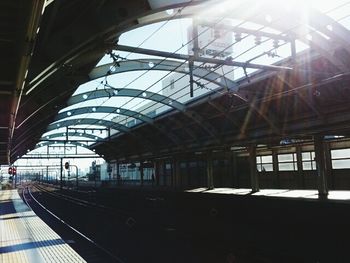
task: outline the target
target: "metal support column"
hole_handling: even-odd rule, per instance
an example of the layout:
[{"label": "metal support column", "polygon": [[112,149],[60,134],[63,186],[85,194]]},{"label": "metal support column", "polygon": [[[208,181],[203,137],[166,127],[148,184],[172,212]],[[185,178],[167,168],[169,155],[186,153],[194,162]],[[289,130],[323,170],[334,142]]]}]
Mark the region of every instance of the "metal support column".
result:
[{"label": "metal support column", "polygon": [[333,175],[332,174],[332,164],[331,151],[329,142],[326,142],[324,146],[325,148],[325,160],[327,175],[327,179],[329,183],[327,183],[328,189],[335,189],[336,187],[335,183],[335,179]]},{"label": "metal support column", "polygon": [[305,183],[304,180],[304,175],[302,163],[302,155],[301,146],[297,145],[296,147],[297,165],[298,172],[297,174],[298,178],[297,182],[297,186],[301,188],[304,188]]},{"label": "metal support column", "polygon": [[238,165],[237,158],[237,153],[233,152],[232,153],[232,168],[233,180],[233,184],[232,186],[236,188],[239,188],[240,186],[239,180],[239,176],[237,166]]},{"label": "metal support column", "polygon": [[315,157],[316,161],[318,184],[318,189],[319,197],[325,197],[328,195],[327,180],[327,174],[325,158],[325,150],[323,140],[323,136],[318,135],[314,137]]},{"label": "metal support column", "polygon": [[145,185],[144,184],[144,171],[143,162],[140,162],[140,169],[139,167],[140,171],[140,174],[141,186]]},{"label": "metal support column", "polygon": [[278,155],[276,149],[272,149],[272,153],[273,171],[273,187],[276,188],[280,188],[279,168],[278,163]]},{"label": "metal support column", "polygon": [[167,186],[167,182],[166,167],[166,161],[164,160],[162,161],[163,179],[163,186]]},{"label": "metal support column", "polygon": [[12,175],[15,183],[14,188],[17,188],[17,177],[18,177],[17,173]]},{"label": "metal support column", "polygon": [[250,171],[251,184],[252,192],[258,192],[259,190],[259,186],[257,169],[256,154],[256,146],[254,145],[250,145],[248,148],[249,155]]},{"label": "metal support column", "polygon": [[180,162],[178,158],[174,158],[172,163],[172,167],[173,181],[174,182],[173,186],[176,188],[181,187],[181,183],[180,166]]},{"label": "metal support column", "polygon": [[182,188],[182,177],[180,163],[181,163],[180,159],[176,159],[176,167],[175,165],[176,170],[177,186],[181,188]]},{"label": "metal support column", "polygon": [[74,165],[76,169],[76,189],[78,189],[79,185],[79,177],[78,170],[79,172],[78,166]]},{"label": "metal support column", "polygon": [[207,157],[207,188],[210,189],[214,189],[214,185],[213,170],[213,160],[212,153],[210,152],[208,152]]},{"label": "metal support column", "polygon": [[46,165],[46,183],[49,183],[49,178],[48,180],[49,176],[48,165],[47,167]]},{"label": "metal support column", "polygon": [[121,180],[120,169],[119,170],[120,166],[119,160],[116,165],[117,174],[116,172],[117,176],[117,185],[121,185]]},{"label": "metal support column", "polygon": [[62,183],[63,173],[63,158],[60,158],[60,189],[61,191],[63,187]]}]

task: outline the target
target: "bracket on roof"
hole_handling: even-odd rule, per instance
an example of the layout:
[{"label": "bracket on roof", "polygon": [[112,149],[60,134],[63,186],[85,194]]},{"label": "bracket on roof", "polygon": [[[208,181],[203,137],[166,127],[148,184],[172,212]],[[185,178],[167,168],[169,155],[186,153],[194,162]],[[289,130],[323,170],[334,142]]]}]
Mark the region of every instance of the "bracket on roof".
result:
[{"label": "bracket on roof", "polygon": [[247,73],[247,71],[246,67],[243,67],[243,70],[246,77],[248,83],[250,83],[250,79]]},{"label": "bracket on roof", "polygon": [[194,96],[193,91],[194,90],[193,87],[194,82],[193,75],[193,71],[194,63],[193,59],[190,59],[189,62],[189,68],[190,82],[189,80],[190,84],[190,97],[193,97]]}]

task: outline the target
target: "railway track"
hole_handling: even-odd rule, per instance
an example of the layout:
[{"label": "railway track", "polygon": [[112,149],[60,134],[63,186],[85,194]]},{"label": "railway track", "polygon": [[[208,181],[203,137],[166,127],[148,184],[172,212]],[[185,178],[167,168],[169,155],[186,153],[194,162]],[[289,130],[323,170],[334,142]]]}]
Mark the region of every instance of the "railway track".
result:
[{"label": "railway track", "polygon": [[[36,213],[46,220],[45,220],[52,227],[54,227],[55,231],[59,233],[64,240],[70,245],[88,262],[107,262],[126,263],[121,258],[110,251],[103,246],[93,240],[93,238],[88,236],[77,229],[61,218],[36,199],[27,185],[22,191],[21,195],[25,203]],[[80,203],[76,201],[76,205]]]},{"label": "railway track", "polygon": [[[94,239],[94,243],[101,244],[100,246],[108,251],[118,251],[116,255],[124,255],[117,258],[123,261],[110,261],[114,262],[192,262],[219,262],[228,263],[227,259],[233,255],[231,248],[237,248],[233,251],[239,251],[243,246],[242,258],[255,258],[251,260],[248,259],[242,262],[281,262],[280,256],[273,252],[267,255],[263,255],[258,248],[245,244],[233,243],[229,232],[224,237],[220,234],[213,236],[204,231],[207,225],[197,220],[202,220],[209,216],[209,222],[218,223],[214,219],[217,215],[194,214],[189,206],[185,213],[181,212],[180,221],[178,221],[177,215],[179,211],[162,210],[162,205],[153,200],[155,207],[151,210],[141,203],[133,202],[137,204],[136,208],[130,205],[130,210],[119,209],[105,204],[106,198],[99,199],[83,193],[78,193],[84,198],[78,198],[49,187],[34,184],[30,186],[37,192],[32,194],[27,188],[29,197],[35,201],[47,202],[46,206],[56,210],[57,221],[69,220],[69,225],[76,226],[78,232],[82,233],[89,239]],[[168,211],[172,213],[162,218],[157,218],[158,215],[162,215]],[[88,220],[78,221],[73,217],[88,218]],[[143,200],[149,202],[150,197],[146,194]],[[87,262],[111,262],[109,261],[91,261]],[[194,226],[191,222],[197,222],[198,226]],[[283,262],[293,262],[284,259]],[[140,209],[136,213],[135,209]],[[193,225],[196,229],[192,229]]]}]

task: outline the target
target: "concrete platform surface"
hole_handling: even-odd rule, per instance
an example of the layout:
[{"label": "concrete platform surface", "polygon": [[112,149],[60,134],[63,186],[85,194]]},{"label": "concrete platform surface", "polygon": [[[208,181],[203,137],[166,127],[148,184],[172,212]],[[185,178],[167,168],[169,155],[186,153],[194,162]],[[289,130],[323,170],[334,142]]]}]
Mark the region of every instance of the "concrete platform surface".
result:
[{"label": "concrete platform surface", "polygon": [[[300,190],[278,189],[261,189],[260,191],[252,193],[251,189],[243,188],[237,188],[239,189],[231,188],[217,188],[213,189],[201,188],[195,188],[197,189],[188,190],[185,192],[200,193],[225,194],[240,195],[263,196],[275,197],[288,198],[311,199],[319,199],[318,190]],[[335,191],[329,191],[327,198],[328,200],[341,201],[350,201],[350,191],[333,190]]]},{"label": "concrete platform surface", "polygon": [[0,190],[0,263],[22,263],[31,262],[35,263],[52,262],[87,262],[78,254],[53,230],[32,211],[22,200],[16,190]]}]

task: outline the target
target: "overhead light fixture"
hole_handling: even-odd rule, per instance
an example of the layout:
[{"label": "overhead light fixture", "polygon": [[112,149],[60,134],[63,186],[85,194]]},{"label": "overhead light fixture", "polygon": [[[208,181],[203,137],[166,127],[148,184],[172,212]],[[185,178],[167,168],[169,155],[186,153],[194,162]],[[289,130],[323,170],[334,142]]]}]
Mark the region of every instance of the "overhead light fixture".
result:
[{"label": "overhead light fixture", "polygon": [[147,97],[147,93],[145,92],[143,92],[142,95],[143,97]]},{"label": "overhead light fixture", "polygon": [[235,41],[238,42],[242,40],[242,34],[240,33],[235,33]]},{"label": "overhead light fixture", "polygon": [[271,23],[272,19],[271,15],[268,14],[265,16],[265,20],[269,23]]},{"label": "overhead light fixture", "polygon": [[88,96],[89,95],[85,94],[82,96],[84,100],[88,98]]},{"label": "overhead light fixture", "polygon": [[174,13],[174,9],[169,9],[167,11],[166,9],[166,13],[169,15],[172,15]]},{"label": "overhead light fixture", "polygon": [[326,27],[329,31],[333,31],[333,26],[331,25],[327,25]]},{"label": "overhead light fixture", "polygon": [[120,109],[117,109],[116,112],[119,113],[120,113]]},{"label": "overhead light fixture", "polygon": [[71,116],[72,114],[69,110],[67,113],[67,116]]},{"label": "overhead light fixture", "polygon": [[94,112],[96,112],[96,107],[93,107],[92,110]]},{"label": "overhead light fixture", "polygon": [[152,62],[149,62],[148,65],[151,69],[152,68],[156,65]]},{"label": "overhead light fixture", "polygon": [[109,70],[112,74],[113,73],[116,71],[116,67],[117,66],[114,65],[110,66]]},{"label": "overhead light fixture", "polygon": [[260,45],[262,41],[261,42],[261,37],[260,36],[256,36],[255,41],[255,45]]}]

